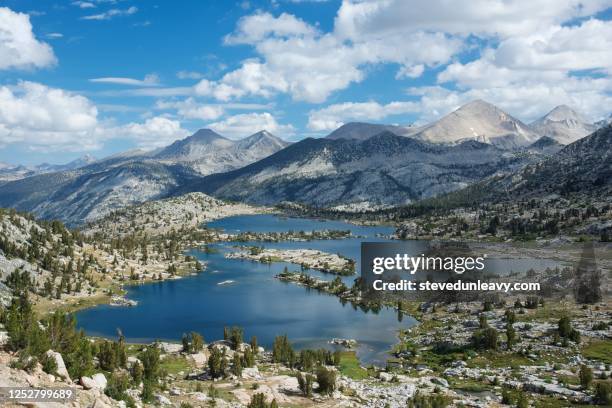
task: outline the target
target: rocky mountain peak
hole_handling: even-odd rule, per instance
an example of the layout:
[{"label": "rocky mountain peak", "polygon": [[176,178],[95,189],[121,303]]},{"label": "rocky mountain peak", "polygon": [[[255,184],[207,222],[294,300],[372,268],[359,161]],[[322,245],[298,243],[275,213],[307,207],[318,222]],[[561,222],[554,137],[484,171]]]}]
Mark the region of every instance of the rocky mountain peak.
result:
[{"label": "rocky mountain peak", "polygon": [[227,139],[214,131],[207,128],[197,130],[193,135],[192,135],[182,140],[186,141],[189,140],[189,141],[208,142],[215,141],[213,140],[223,139],[227,140]]},{"label": "rocky mountain peak", "polygon": [[84,166],[92,163],[98,160],[95,157],[90,154],[84,154],[84,155],[72,161],[65,166],[71,166],[74,168]]},{"label": "rocky mountain peak", "polygon": [[480,112],[484,110],[491,110],[500,111],[500,109],[494,105],[488,102],[481,99],[475,99],[459,107],[456,111],[469,111]]},{"label": "rocky mountain peak", "polygon": [[262,130],[238,141],[237,146],[238,149],[262,149],[266,150],[268,149],[279,150],[290,144],[285,141],[274,135],[266,130]]},{"label": "rocky mountain peak", "polygon": [[156,158],[164,160],[187,161],[197,160],[202,154],[212,149],[231,146],[233,142],[216,133],[210,129],[200,129],[194,134],[183,139],[179,140],[164,148],[156,154]]},{"label": "rocky mountain peak", "polygon": [[491,103],[478,99],[464,105],[433,123],[414,130],[411,135],[430,142],[439,143],[454,143],[468,139],[473,139],[506,148],[513,148],[528,145],[538,138],[527,125]]},{"label": "rocky mountain peak", "polygon": [[409,128],[400,126],[368,123],[362,122],[350,122],[341,126],[329,134],[326,138],[331,139],[346,139],[365,140],[384,131],[389,131],[397,135],[404,135],[409,132]]},{"label": "rocky mountain peak", "polygon": [[276,136],[264,129],[264,130],[259,131],[248,137],[246,138],[256,138],[260,139],[265,138],[275,138],[276,140]]},{"label": "rocky mountain peak", "polygon": [[530,126],[535,132],[541,135],[550,137],[562,144],[569,144],[595,131],[597,127],[589,122],[579,113],[567,105],[559,105],[553,109],[541,118],[533,122]]},{"label": "rocky mountain peak", "polygon": [[558,122],[566,120],[573,120],[585,123],[586,121],[579,113],[570,107],[566,105],[559,105],[554,108],[541,119],[548,120]]}]

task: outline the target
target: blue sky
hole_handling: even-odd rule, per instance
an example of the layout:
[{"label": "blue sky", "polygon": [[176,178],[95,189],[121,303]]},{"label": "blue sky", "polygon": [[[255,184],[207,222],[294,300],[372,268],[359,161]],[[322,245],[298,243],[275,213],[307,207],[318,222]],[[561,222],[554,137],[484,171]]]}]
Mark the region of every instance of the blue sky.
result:
[{"label": "blue sky", "polygon": [[448,0],[410,1],[269,1],[137,1],[133,0],[39,1],[0,1],[0,161],[11,163],[63,163],[86,153],[101,157],[128,149],[161,147],[202,127],[210,127],[230,138],[244,137],[264,128],[288,140],[323,136],[341,124],[353,120],[403,124],[431,122],[472,99],[484,98],[528,123],[561,103],[571,105],[592,121],[608,115],[612,104],[612,26],[609,0],[537,0],[523,1],[473,0],[460,7]]}]

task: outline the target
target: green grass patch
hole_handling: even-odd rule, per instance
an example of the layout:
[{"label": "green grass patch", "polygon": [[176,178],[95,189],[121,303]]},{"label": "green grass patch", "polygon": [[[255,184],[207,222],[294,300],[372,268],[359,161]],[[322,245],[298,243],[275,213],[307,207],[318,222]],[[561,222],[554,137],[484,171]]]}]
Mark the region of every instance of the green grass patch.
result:
[{"label": "green grass patch", "polygon": [[522,365],[534,365],[535,362],[523,356],[513,353],[506,353],[498,351],[491,352],[485,352],[474,358],[467,361],[469,367],[482,368],[489,366],[496,368],[508,367],[513,368],[517,368]]},{"label": "green grass patch", "polygon": [[231,393],[231,390],[226,388],[217,387],[217,393],[218,397],[216,398],[229,402],[235,401],[235,397],[233,393]]},{"label": "green grass patch", "polygon": [[599,360],[607,364],[612,364],[612,340],[605,340],[603,341],[595,341],[590,343],[586,345],[582,348],[582,355],[587,358]]},{"label": "green grass patch", "polygon": [[433,370],[437,372],[443,372],[446,366],[455,361],[464,359],[464,353],[459,352],[445,353],[437,353],[431,350],[419,350],[417,356],[413,358],[410,362],[417,365],[422,364],[426,365]]},{"label": "green grass patch", "polygon": [[434,371],[443,371],[447,365],[457,360],[461,360],[465,359],[465,354],[462,349],[452,350],[441,352],[436,351],[431,348],[424,349],[420,346],[412,342],[412,340],[408,339],[393,347],[393,352],[398,352],[409,351],[417,354],[405,359],[408,362],[415,365],[422,364],[426,365]]},{"label": "green grass patch", "polygon": [[579,385],[580,383],[578,376],[560,375],[557,378],[559,382],[560,382],[566,385]]},{"label": "green grass patch", "polygon": [[184,356],[167,355],[164,359],[161,360],[160,364],[160,368],[170,374],[176,374],[179,372],[183,371],[185,372],[191,370],[191,365]]},{"label": "green grass patch", "polygon": [[555,408],[578,407],[593,407],[593,405],[573,403],[550,396],[539,396],[535,399],[529,398],[533,400],[533,406],[536,408]]},{"label": "green grass patch", "polygon": [[422,315],[422,313],[419,309],[421,302],[417,301],[412,301],[406,300],[408,301],[402,301],[401,304],[401,308],[403,313],[411,316],[418,320],[419,320]]},{"label": "green grass patch", "polygon": [[339,369],[342,374],[352,379],[356,380],[360,380],[368,378],[369,376],[368,370],[365,369],[360,366],[360,363],[354,351],[345,351],[341,352]]},{"label": "green grass patch", "polygon": [[[526,394],[529,403],[530,401],[530,406],[537,408],[559,408],[578,407],[582,407],[593,406],[586,404],[588,405],[579,404],[560,399],[553,396],[540,395],[536,395],[529,393]],[[512,400],[516,402],[519,396],[520,392],[515,390],[509,389],[505,389],[505,391],[512,396]]]},{"label": "green grass patch", "polygon": [[527,322],[537,320],[537,321],[546,320],[556,320],[560,319],[565,316],[571,316],[573,315],[572,311],[565,306],[559,304],[555,302],[549,302],[543,307],[539,307],[536,309],[528,310],[526,314],[517,314],[517,321],[523,322]]},{"label": "green grass patch", "polygon": [[472,393],[479,393],[490,390],[491,386],[475,380],[458,380],[452,383],[451,388],[462,391]]},{"label": "green grass patch", "polygon": [[445,325],[442,321],[432,318],[431,319],[427,319],[419,323],[413,330],[416,333],[429,333],[438,328],[440,328]]}]

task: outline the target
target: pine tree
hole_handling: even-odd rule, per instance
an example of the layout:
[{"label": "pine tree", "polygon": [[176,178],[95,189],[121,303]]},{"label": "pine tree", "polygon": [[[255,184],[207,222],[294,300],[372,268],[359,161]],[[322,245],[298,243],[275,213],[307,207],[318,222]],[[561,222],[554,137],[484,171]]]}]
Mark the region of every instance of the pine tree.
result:
[{"label": "pine tree", "polygon": [[255,360],[254,355],[250,348],[246,348],[244,353],[243,356],[243,366],[246,367],[253,367],[255,364]]},{"label": "pine tree", "polygon": [[141,363],[137,361],[131,367],[130,372],[132,377],[132,381],[135,386],[139,386],[143,379],[143,367]]},{"label": "pine tree", "polygon": [[511,350],[516,342],[516,331],[513,326],[512,324],[508,323],[506,327],[506,331],[507,343],[508,349]]},{"label": "pine tree", "polygon": [[183,334],[182,337],[182,344],[183,352],[188,353],[192,352],[191,351],[190,340],[188,335],[187,334]]},{"label": "pine tree", "polygon": [[143,375],[144,379],[150,382],[154,382],[158,379],[160,368],[160,351],[157,345],[151,345],[145,349],[141,354],[140,352],[139,358],[143,365]]},{"label": "pine tree", "polygon": [[579,375],[580,383],[583,388],[584,389],[588,389],[591,384],[593,380],[593,373],[590,367],[587,366],[583,364],[580,368]]},{"label": "pine tree", "polygon": [[231,344],[231,348],[234,350],[238,350],[243,341],[243,329],[239,327],[232,327],[229,331],[229,338],[226,340],[229,340]]},{"label": "pine tree", "polygon": [[331,394],[335,390],[336,380],[336,372],[328,369],[322,366],[317,369],[316,377],[319,385],[318,391],[322,394]]},{"label": "pine tree", "polygon": [[236,377],[240,377],[242,373],[242,362],[240,357],[238,353],[234,353],[232,368],[232,372]]},{"label": "pine tree", "polygon": [[303,396],[308,397],[312,396],[313,384],[315,379],[313,375],[307,374],[297,373],[297,377],[299,388]]},{"label": "pine tree", "polygon": [[211,378],[220,378],[224,376],[226,367],[225,353],[220,351],[217,347],[213,347],[210,355],[208,361],[208,365]]}]

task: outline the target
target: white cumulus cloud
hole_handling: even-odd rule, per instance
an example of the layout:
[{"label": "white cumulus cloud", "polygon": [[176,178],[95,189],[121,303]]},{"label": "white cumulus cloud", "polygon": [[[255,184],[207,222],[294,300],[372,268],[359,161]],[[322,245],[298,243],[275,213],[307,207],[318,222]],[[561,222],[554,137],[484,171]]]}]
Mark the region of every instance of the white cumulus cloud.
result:
[{"label": "white cumulus cloud", "polygon": [[357,39],[397,35],[412,30],[421,30],[454,34],[465,36],[472,34],[486,37],[491,36],[507,37],[532,33],[553,25],[559,25],[564,22],[579,17],[590,16],[611,6],[609,0],[472,0],[459,3],[447,0],[408,1],[402,0],[343,0],[335,21],[335,28],[338,34],[344,38]]},{"label": "white cumulus cloud", "polygon": [[496,48],[488,48],[482,52],[479,58],[465,63],[451,63],[438,76],[438,84],[455,84],[459,89],[455,94],[485,99],[511,110],[525,120],[535,119],[559,104],[566,104],[580,110],[594,120],[606,115],[609,111],[612,88],[612,22],[590,19],[572,26],[552,26],[524,35],[518,35],[502,40]]},{"label": "white cumulus cloud", "polygon": [[276,18],[268,13],[258,13],[253,15],[241,18],[238,23],[235,32],[225,37],[225,42],[229,44],[252,44],[262,40],[268,36],[283,37],[310,36],[316,34],[317,30],[307,23],[291,14],[283,13]]},{"label": "white cumulus cloud", "polygon": [[248,96],[258,96],[269,98],[279,93],[288,93],[296,100],[318,103],[325,101],[331,93],[347,88],[350,84],[362,81],[366,76],[366,66],[384,63],[400,64],[400,76],[416,77],[423,73],[425,66],[432,67],[446,62],[463,47],[462,41],[445,34],[408,29],[404,33],[347,40],[333,32],[324,33],[297,17],[284,13],[277,17],[269,13],[260,12],[240,19],[235,32],[226,37],[226,44],[246,44],[254,47],[260,57],[245,60],[240,68],[226,74],[217,81],[202,80],[195,90],[202,95],[210,95],[221,100],[226,100]]},{"label": "white cumulus cloud", "polygon": [[52,49],[47,43],[37,40],[32,30],[29,15],[27,14],[15,12],[6,7],[0,7],[0,69],[8,69],[15,68],[19,69],[30,68],[41,68],[54,65],[57,61]]},{"label": "white cumulus cloud", "polygon": [[187,136],[189,132],[182,127],[179,121],[160,116],[151,117],[142,122],[133,122],[122,125],[113,124],[111,120],[101,120],[98,116],[98,108],[86,97],[65,90],[49,87],[39,83],[21,81],[15,86],[0,86],[0,146],[15,144],[25,145],[32,149],[47,152],[60,151],[85,151],[100,149],[106,141],[113,139],[120,139],[130,141],[142,148],[154,148],[167,145],[177,139]]},{"label": "white cumulus cloud", "polygon": [[78,7],[82,9],[93,8],[97,7],[96,6],[94,3],[86,1],[73,1],[72,4],[73,5]]},{"label": "white cumulus cloud", "polygon": [[98,132],[97,107],[85,97],[62,90],[31,82],[21,82],[12,87],[0,86],[0,146],[12,143],[24,143],[35,149],[57,150],[55,149],[82,150],[99,148],[101,136]]},{"label": "white cumulus cloud", "polygon": [[[545,112],[554,96],[577,106],[590,107],[606,101],[612,61],[612,22],[595,19],[597,13],[610,7],[610,0],[476,0],[462,3],[460,7],[447,0],[415,1],[393,0],[343,0],[330,31],[287,13],[276,15],[260,11],[240,19],[234,31],[225,37],[226,45],[243,44],[252,46],[257,56],[243,61],[240,67],[215,80],[210,78],[203,79],[193,88],[196,95],[211,97],[224,101],[250,97],[272,98],[279,94],[289,94],[295,100],[321,104],[334,93],[364,80],[376,65],[392,64],[397,66],[395,80],[419,78],[433,68],[440,68],[437,87],[432,95],[422,95],[420,103],[422,120],[448,110],[454,100],[463,100],[474,95],[483,95],[508,106],[523,106],[520,111],[528,117]],[[310,112],[309,128],[322,130],[351,119],[377,117],[373,108],[368,116],[360,110],[373,105],[356,103],[348,109],[339,105]],[[443,86],[451,102],[437,101]],[[459,62],[458,56],[469,49],[470,59]],[[525,99],[511,97],[513,88]],[[526,99],[533,95],[543,99],[537,101]],[[595,117],[604,108],[600,107],[592,112]]]}]

